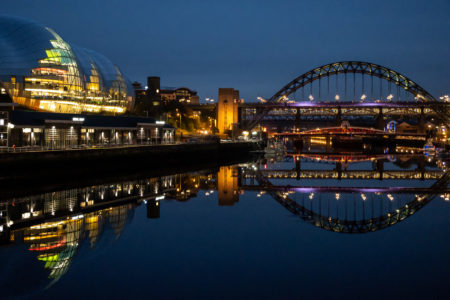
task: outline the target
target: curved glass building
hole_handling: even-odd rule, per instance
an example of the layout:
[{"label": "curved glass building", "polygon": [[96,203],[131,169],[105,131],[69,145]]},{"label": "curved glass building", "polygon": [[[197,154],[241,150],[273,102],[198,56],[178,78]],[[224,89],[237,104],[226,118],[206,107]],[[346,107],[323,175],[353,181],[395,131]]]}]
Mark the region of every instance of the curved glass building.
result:
[{"label": "curved glass building", "polygon": [[133,89],[130,82],[110,60],[97,52],[73,45],[64,40],[55,32],[51,29],[23,18],[0,15],[0,92],[9,96],[8,99],[20,105],[33,110],[63,113],[101,113],[120,114],[131,108],[133,104]]}]

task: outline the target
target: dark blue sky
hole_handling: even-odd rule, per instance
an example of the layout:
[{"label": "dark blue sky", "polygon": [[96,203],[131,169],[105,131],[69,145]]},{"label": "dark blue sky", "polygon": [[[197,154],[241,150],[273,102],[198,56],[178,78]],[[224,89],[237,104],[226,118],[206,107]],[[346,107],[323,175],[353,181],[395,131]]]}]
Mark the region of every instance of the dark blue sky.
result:
[{"label": "dark blue sky", "polygon": [[239,0],[171,1],[131,0],[87,1],[15,0],[2,3],[0,12],[29,18],[52,28],[68,41],[101,52],[118,65],[131,79],[144,83],[148,75],[161,76],[162,86],[187,86],[197,90],[201,98],[217,96],[217,87],[233,87],[239,89],[246,101],[254,101],[257,96],[269,97],[295,77],[317,66],[340,60],[361,60],[377,63],[391,68],[411,78],[437,97],[450,91],[450,1],[446,0],[308,1],[253,1]]}]

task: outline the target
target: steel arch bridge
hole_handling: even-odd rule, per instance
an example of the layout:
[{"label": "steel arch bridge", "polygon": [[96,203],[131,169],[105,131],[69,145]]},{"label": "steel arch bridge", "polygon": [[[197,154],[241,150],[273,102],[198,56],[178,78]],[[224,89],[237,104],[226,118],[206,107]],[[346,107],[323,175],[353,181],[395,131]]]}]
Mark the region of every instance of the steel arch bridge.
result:
[{"label": "steel arch bridge", "polygon": [[[306,207],[301,205],[281,192],[269,189],[268,192],[277,202],[293,214],[310,224],[325,230],[340,233],[349,233],[358,234],[372,232],[392,226],[404,220],[417,212],[429,203],[436,197],[438,192],[442,190],[446,190],[450,177],[450,173],[447,172],[429,188],[435,192],[423,195],[415,195],[413,200],[412,200],[399,209],[390,211],[386,214],[376,217],[358,220],[348,220],[324,215]],[[256,172],[256,178],[259,183],[267,187],[272,186],[272,183],[260,172]]]},{"label": "steel arch bridge", "polygon": [[417,98],[426,101],[437,101],[434,97],[419,85],[407,77],[395,71],[383,66],[368,62],[354,61],[346,61],[342,62],[337,62],[321,66],[305,73],[294,79],[275,94],[267,102],[280,102],[280,101],[300,88],[307,85],[320,78],[340,74],[352,73],[359,74],[364,74],[380,78],[390,82],[392,82],[412,94]]},{"label": "steel arch bridge", "polygon": [[[267,100],[267,104],[271,104],[283,102],[288,98],[288,96],[294,93],[299,89],[311,84],[317,80],[339,74],[357,74],[368,75],[372,77],[377,77],[395,85],[407,92],[413,95],[415,99],[424,102],[430,102],[439,104],[438,100],[418,84],[409,78],[396,71],[380,65],[368,62],[356,61],[343,61],[328,64],[315,68],[299,76],[290,82],[277,92],[271,98]],[[268,106],[244,127],[248,129],[254,128],[270,110]],[[446,107],[436,105],[433,109],[437,112],[441,120],[448,124],[449,118]]]}]

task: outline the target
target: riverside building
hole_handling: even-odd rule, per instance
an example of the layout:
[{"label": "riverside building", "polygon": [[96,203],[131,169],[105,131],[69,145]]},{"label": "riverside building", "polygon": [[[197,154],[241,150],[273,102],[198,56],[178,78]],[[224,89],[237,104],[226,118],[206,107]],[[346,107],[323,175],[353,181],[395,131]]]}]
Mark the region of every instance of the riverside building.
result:
[{"label": "riverside building", "polygon": [[134,103],[134,91],[130,82],[117,66],[104,56],[94,51],[74,45],[66,41],[52,29],[22,18],[0,15],[0,147],[40,146],[55,149],[94,144],[128,144],[172,142],[175,128],[149,118],[121,116],[132,110]]}]

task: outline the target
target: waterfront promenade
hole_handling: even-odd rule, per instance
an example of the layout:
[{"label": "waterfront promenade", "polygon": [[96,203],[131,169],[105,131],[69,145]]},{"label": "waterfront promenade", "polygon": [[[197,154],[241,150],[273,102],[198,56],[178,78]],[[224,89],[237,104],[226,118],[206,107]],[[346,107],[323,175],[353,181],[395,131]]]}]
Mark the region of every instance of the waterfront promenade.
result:
[{"label": "waterfront promenade", "polygon": [[2,167],[0,174],[0,186],[11,186],[23,184],[23,180],[28,180],[30,184],[39,186],[40,182],[70,182],[70,180],[91,179],[109,174],[123,175],[162,169],[177,169],[202,165],[214,166],[226,160],[250,157],[253,151],[262,148],[261,142],[208,142],[122,146],[112,147],[103,147],[63,150],[15,152],[0,153],[0,163]]}]

